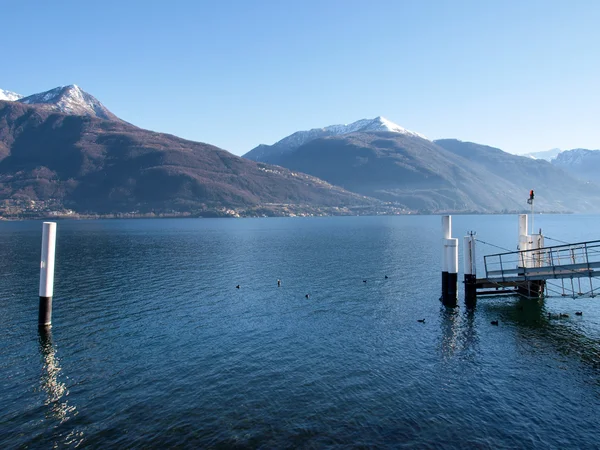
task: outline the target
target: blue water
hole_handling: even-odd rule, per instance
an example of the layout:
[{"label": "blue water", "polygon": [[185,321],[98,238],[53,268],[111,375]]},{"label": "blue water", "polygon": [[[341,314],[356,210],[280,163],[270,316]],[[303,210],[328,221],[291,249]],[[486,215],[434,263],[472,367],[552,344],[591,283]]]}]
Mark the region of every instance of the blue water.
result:
[{"label": "blue water", "polygon": [[[597,448],[600,441],[600,311],[597,299],[550,298],[543,301],[514,298],[481,298],[475,311],[440,306],[441,218],[436,216],[318,218],[59,221],[53,324],[51,334],[38,334],[37,319],[41,222],[2,222],[0,230],[0,448],[90,447],[95,448],[349,448]],[[454,216],[454,237],[476,229],[481,240],[512,250],[516,248],[517,220],[516,216]],[[567,241],[600,239],[600,216],[537,216],[535,224],[548,236]],[[502,250],[478,243],[478,258]],[[548,320],[547,312],[569,312],[569,319]]]}]

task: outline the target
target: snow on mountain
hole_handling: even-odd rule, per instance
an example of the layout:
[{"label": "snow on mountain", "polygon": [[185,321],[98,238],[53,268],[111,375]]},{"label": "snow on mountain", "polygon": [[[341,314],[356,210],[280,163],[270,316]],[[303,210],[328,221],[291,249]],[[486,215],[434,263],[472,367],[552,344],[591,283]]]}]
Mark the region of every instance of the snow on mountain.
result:
[{"label": "snow on mountain", "polygon": [[297,148],[305,143],[320,137],[349,134],[356,132],[380,131],[394,132],[427,139],[422,135],[408,130],[394,123],[383,117],[379,116],[374,119],[364,119],[345,125],[333,125],[322,128],[318,128],[305,131],[299,131],[279,141],[275,145],[281,144]]},{"label": "snow on mountain", "polygon": [[362,119],[350,124],[343,124],[333,125],[322,128],[316,128],[304,131],[298,131],[284,138],[272,145],[267,145],[261,144],[243,156],[256,161],[271,161],[272,157],[292,151],[309,142],[316,139],[331,136],[343,135],[358,132],[380,131],[385,132],[392,132],[427,139],[426,137],[420,134],[406,129],[396,124],[381,116],[371,119]]},{"label": "snow on mountain", "polygon": [[61,86],[48,91],[21,98],[18,101],[25,104],[45,105],[44,107],[67,114],[74,115],[82,115],[96,117],[109,120],[120,120],[113,114],[99,101],[76,85],[69,85],[67,86]]},{"label": "snow on mountain", "polygon": [[534,152],[523,154],[520,156],[528,157],[534,159],[540,159],[544,160],[551,161],[557,157],[562,151],[558,148],[554,148],[549,150],[544,151]]},{"label": "snow on mountain", "polygon": [[586,181],[591,181],[596,183],[600,183],[600,150],[591,150],[578,148],[576,149],[563,151],[554,159],[550,162],[555,166],[559,167],[569,172],[577,177]]},{"label": "snow on mountain", "polygon": [[10,101],[14,101],[18,100],[24,97],[21,95],[13,92],[0,89],[0,100]]},{"label": "snow on mountain", "polygon": [[558,165],[565,167],[575,168],[587,164],[591,159],[600,160],[600,150],[591,150],[578,148],[578,149],[567,150],[562,152],[553,160],[553,164]]}]

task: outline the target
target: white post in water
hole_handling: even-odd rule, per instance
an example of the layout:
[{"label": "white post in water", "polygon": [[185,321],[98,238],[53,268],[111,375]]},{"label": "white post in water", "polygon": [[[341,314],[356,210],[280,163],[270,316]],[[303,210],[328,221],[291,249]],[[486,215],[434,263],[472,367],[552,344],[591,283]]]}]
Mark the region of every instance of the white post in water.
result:
[{"label": "white post in water", "polygon": [[448,216],[442,216],[442,281],[441,279],[442,287],[442,295],[441,300],[445,305],[448,280],[448,262],[447,247],[446,242],[451,236],[451,216],[447,215]]},{"label": "white post in water", "polygon": [[442,303],[446,306],[456,306],[457,279],[458,265],[458,239],[451,239],[452,231],[452,225],[451,216],[442,216],[443,247],[442,264]]},{"label": "white post in water", "polygon": [[[528,214],[519,214],[519,230],[518,249],[523,252],[529,249],[528,223]],[[526,260],[528,253],[520,253],[519,256],[518,267],[527,267]]]},{"label": "white post in water", "polygon": [[39,305],[39,318],[38,323],[39,327],[50,327],[52,315],[52,303],[54,279],[55,255],[56,231],[56,222],[43,222],[43,228],[40,273],[40,277],[39,296],[40,300]]},{"label": "white post in water", "polygon": [[476,272],[475,239],[475,234],[471,231],[468,235],[464,237],[464,274],[465,296],[465,302],[468,307],[474,307],[476,303]]},{"label": "white post in water", "polygon": [[458,266],[458,239],[454,238],[446,239],[448,270],[447,280],[445,305],[453,307],[457,305],[457,288]]},{"label": "white post in water", "polygon": [[527,214],[520,214],[519,217],[519,245],[521,242],[521,238],[522,236],[526,236],[528,233],[528,218]]}]

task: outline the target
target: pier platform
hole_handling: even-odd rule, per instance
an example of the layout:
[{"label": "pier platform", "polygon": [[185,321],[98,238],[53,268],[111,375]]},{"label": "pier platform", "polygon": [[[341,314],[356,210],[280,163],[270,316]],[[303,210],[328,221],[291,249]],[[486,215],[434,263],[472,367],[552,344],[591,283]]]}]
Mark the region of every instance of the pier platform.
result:
[{"label": "pier platform", "polygon": [[[583,292],[579,281],[577,295],[596,296],[594,290],[600,290],[600,287],[595,287],[592,280],[600,275],[600,240],[596,240],[527,250],[486,255],[484,259],[486,276],[476,280],[477,295],[493,295],[521,293],[525,290],[530,291],[542,292],[548,280],[561,280],[562,290],[561,295],[565,296],[567,290],[572,291],[574,296],[576,289],[573,285],[572,279],[589,278],[589,291]],[[564,279],[571,280],[571,288],[565,288]]]}]

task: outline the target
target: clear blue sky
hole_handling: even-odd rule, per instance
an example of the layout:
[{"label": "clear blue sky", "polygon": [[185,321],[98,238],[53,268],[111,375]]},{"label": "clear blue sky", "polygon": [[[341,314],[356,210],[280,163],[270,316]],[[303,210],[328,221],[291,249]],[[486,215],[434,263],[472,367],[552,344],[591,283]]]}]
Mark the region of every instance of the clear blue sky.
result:
[{"label": "clear blue sky", "polygon": [[0,0],[2,32],[0,87],[26,95],[73,83],[95,96],[118,116],[138,126],[213,144],[240,155],[261,143],[271,144],[294,131],[382,116],[433,139],[451,137],[496,146],[513,153],[562,148],[600,148],[600,1],[424,0],[376,0],[180,1],[44,1]]}]

